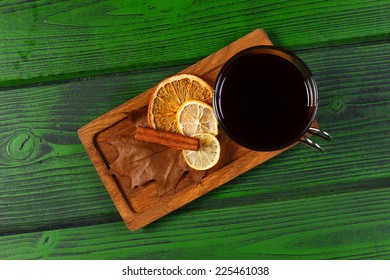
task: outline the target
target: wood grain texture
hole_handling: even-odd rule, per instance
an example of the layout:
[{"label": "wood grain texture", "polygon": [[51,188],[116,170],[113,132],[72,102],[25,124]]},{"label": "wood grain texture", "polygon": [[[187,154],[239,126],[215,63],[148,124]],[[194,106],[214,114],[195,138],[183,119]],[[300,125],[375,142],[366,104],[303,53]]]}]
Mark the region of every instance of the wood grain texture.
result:
[{"label": "wood grain texture", "polygon": [[[390,41],[379,42],[300,51],[296,52],[310,66],[316,77],[320,93],[318,117],[322,127],[330,131],[335,138],[333,142],[324,144],[325,154],[320,155],[300,145],[248,172],[142,231],[144,237],[139,244],[152,244],[157,252],[160,247],[150,232],[164,232],[167,223],[175,222],[175,229],[180,229],[179,223],[191,223],[193,236],[200,234],[216,220],[220,226],[262,213],[261,204],[308,198],[315,198],[338,193],[353,198],[357,192],[367,190],[378,191],[389,187],[390,177],[389,149],[390,121],[389,95],[390,91]],[[76,132],[77,128],[151,87],[162,79],[179,71],[186,66],[178,66],[60,83],[0,91],[0,126],[1,157],[0,176],[0,235],[22,232],[32,232],[47,229],[71,227],[120,221],[119,216],[78,139]],[[350,238],[372,239],[380,235],[385,239],[388,235],[387,224],[365,232],[366,225],[355,219],[349,223],[358,223],[355,231],[349,231]],[[339,205],[340,215],[329,219],[329,227],[333,221],[348,219],[344,212],[355,213],[348,205]],[[238,214],[219,221],[219,212],[228,207],[236,210]],[[388,256],[368,246],[362,257]],[[390,199],[387,193],[382,193],[383,204],[376,209],[384,214],[390,212],[385,201]],[[363,208],[358,214],[363,218],[375,209],[375,203],[367,201],[374,209],[369,211],[364,209],[366,203],[363,198],[360,203]],[[7,257],[16,258],[29,249],[17,250],[14,244],[15,251],[8,251]],[[209,221],[205,226],[197,228],[199,216],[209,215]],[[120,223],[114,228],[132,240],[133,236],[125,232],[125,227]],[[120,258],[122,252],[119,245],[110,256]],[[188,212],[195,216],[187,220],[182,215]],[[255,204],[259,207],[242,213],[239,209],[251,209]],[[331,236],[329,242],[337,242],[337,236]],[[177,242],[173,232],[169,242]],[[19,242],[16,235],[6,238]],[[33,240],[41,234],[31,234]],[[224,243],[221,239],[219,244],[225,244],[229,248],[229,242]],[[97,226],[104,231],[107,226]],[[29,134],[28,141],[21,147]],[[319,253],[312,258],[322,257]],[[34,147],[31,153],[31,139]],[[190,246],[190,242],[180,244]]]},{"label": "wood grain texture", "polygon": [[361,189],[354,192],[329,194],[320,196],[263,202],[259,201],[253,205],[232,206],[227,204],[223,209],[187,209],[175,218],[163,218],[164,225],[153,224],[147,228],[134,232],[129,232],[123,223],[116,223],[92,226],[6,236],[0,236],[0,259],[174,259],[390,259],[390,223],[390,214],[388,200],[390,196],[390,189],[388,185],[381,185],[376,189],[365,190]]},{"label": "wood grain texture", "polygon": [[[161,1],[69,0],[2,0],[0,7],[0,259],[390,259],[390,157],[390,40],[390,2],[386,0],[317,1],[313,0],[280,1],[186,0]],[[323,155],[299,145],[246,173],[137,232],[128,232],[75,133],[78,128],[150,88],[164,78],[178,72],[256,28],[265,28],[275,45],[292,49],[307,63],[315,75],[320,94],[320,105],[317,117],[322,127],[332,133],[334,141],[330,143],[319,141],[327,151]]]},{"label": "wood grain texture", "polygon": [[356,42],[363,42],[389,38],[390,24],[390,4],[388,0],[318,1],[307,0],[287,1],[254,1],[238,0],[198,1],[186,0],[164,1],[151,0],[141,1],[89,0],[51,1],[43,0],[29,1],[8,0],[0,2],[0,66],[0,86],[10,86],[62,79],[86,77],[92,75],[184,64],[194,62],[215,51],[256,28],[264,28],[273,39],[274,44],[295,49],[335,45]]}]

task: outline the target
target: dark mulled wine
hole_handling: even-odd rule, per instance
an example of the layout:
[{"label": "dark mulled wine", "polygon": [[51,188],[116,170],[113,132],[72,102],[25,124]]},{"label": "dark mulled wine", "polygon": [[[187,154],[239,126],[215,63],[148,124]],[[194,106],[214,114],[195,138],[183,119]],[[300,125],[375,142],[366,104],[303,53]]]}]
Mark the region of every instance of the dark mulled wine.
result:
[{"label": "dark mulled wine", "polygon": [[263,48],[259,47],[243,51],[228,61],[219,74],[214,90],[214,108],[220,124],[232,139],[244,146],[252,149],[266,151],[281,149],[297,141],[305,132],[310,125],[316,110],[317,102],[317,92],[314,80],[310,72],[301,60],[291,54],[283,52],[276,48]]}]

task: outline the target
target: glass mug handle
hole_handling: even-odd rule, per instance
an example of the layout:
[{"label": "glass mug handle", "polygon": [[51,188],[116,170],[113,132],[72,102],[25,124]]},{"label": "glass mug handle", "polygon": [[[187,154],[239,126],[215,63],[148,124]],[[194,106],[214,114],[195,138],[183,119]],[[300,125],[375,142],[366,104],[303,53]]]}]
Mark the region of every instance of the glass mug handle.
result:
[{"label": "glass mug handle", "polygon": [[[321,129],[311,127],[311,128],[308,129],[308,132],[314,135],[322,138],[329,141],[330,140],[332,140],[332,136],[328,133],[324,131],[319,130]],[[306,136],[303,136],[300,140],[300,142],[314,149],[319,151],[324,152],[324,149],[319,145],[312,140]]]}]

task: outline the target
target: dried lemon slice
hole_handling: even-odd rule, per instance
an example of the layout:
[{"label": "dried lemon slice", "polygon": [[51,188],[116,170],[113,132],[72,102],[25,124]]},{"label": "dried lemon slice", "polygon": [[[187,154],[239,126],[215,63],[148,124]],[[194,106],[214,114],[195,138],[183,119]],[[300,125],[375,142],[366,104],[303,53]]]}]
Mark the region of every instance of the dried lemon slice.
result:
[{"label": "dried lemon slice", "polygon": [[203,102],[196,100],[190,100],[183,103],[179,109],[177,113],[177,127],[180,133],[186,135],[191,136],[195,134],[202,133],[209,133],[214,135],[218,135],[218,123],[216,118],[214,114],[213,108],[209,105]]},{"label": "dried lemon slice", "polygon": [[220,155],[220,144],[218,140],[214,135],[205,133],[196,134],[191,137],[199,138],[199,144],[200,148],[196,151],[187,150],[183,150],[183,155],[186,162],[189,166],[197,170],[206,170],[214,166],[218,162]]},{"label": "dried lemon slice", "polygon": [[151,127],[157,129],[174,132],[178,132],[176,115],[181,105],[188,100],[199,100],[211,105],[212,100],[212,88],[207,83],[197,76],[186,74],[179,74],[166,79],[161,82],[151,96],[148,108],[148,122]]}]

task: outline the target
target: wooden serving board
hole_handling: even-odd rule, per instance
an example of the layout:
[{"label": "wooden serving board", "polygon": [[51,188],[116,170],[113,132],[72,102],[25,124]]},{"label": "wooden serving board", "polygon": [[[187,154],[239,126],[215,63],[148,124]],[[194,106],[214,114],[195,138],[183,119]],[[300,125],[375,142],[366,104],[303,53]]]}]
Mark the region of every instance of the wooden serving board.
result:
[{"label": "wooden serving board", "polygon": [[[123,135],[134,130],[134,125],[128,119],[127,113],[136,110],[144,110],[148,103],[151,93],[155,90],[156,86],[87,124],[78,131],[79,136],[98,173],[124,221],[130,230],[136,230],[158,219],[234,178],[286,150],[291,147],[272,152],[258,152],[249,150],[238,145],[221,132],[219,137],[225,137],[221,144],[221,157],[218,166],[206,172],[200,182],[195,182],[188,174],[182,177],[177,185],[172,187],[170,192],[160,195],[158,191],[159,186],[153,181],[136,188],[131,188],[126,181],[110,173],[110,166],[118,157],[118,149],[108,144],[106,140],[115,135]],[[243,37],[180,72],[197,75],[213,86],[221,68],[227,60],[240,51],[249,47],[260,45],[273,45],[264,30],[256,30]]]}]

